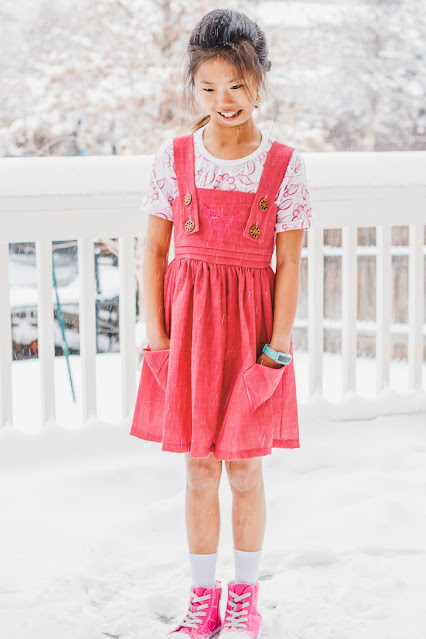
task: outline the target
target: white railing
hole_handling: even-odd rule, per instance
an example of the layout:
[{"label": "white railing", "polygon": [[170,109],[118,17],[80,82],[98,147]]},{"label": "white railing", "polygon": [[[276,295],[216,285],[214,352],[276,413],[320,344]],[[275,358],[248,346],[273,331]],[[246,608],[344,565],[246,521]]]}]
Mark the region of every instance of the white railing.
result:
[{"label": "white railing", "polygon": [[[119,315],[122,409],[122,420],[128,420],[133,411],[136,394],[134,237],[144,236],[147,216],[139,208],[142,194],[148,185],[152,156],[134,157],[115,157],[3,158],[0,162],[0,425],[12,424],[12,360],[8,268],[8,244],[14,242],[35,242],[38,284],[38,341],[41,376],[41,417],[43,425],[55,421],[55,396],[52,294],[52,241],[77,239],[80,288],[80,338],[82,377],[82,418],[84,423],[97,419],[96,382],[95,286],[93,248],[95,238],[119,237],[120,296]],[[367,250],[376,254],[377,266],[376,330],[377,334],[377,395],[389,386],[391,330],[397,330],[391,323],[391,257],[391,226],[409,225],[409,280],[408,341],[409,391],[422,394],[424,275],[424,226],[426,222],[426,152],[359,153],[305,153],[305,158],[313,208],[320,226],[308,231],[308,246],[301,255],[308,258],[308,318],[309,398],[323,397],[323,334],[327,321],[323,316],[324,292],[324,255],[331,250],[342,255],[342,319],[340,325],[342,333],[343,395],[355,394],[356,340],[359,324],[356,317],[356,301],[357,255]],[[357,227],[373,227],[377,230],[377,247],[357,247],[356,236]],[[342,247],[323,247],[323,229],[342,228]],[[169,260],[174,256],[173,241]],[[271,265],[275,269],[275,254]]]}]

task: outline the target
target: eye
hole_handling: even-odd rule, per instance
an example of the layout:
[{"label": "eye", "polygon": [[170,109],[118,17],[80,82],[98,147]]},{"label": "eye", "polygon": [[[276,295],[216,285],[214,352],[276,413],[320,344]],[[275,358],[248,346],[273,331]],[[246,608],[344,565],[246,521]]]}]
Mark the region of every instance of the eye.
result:
[{"label": "eye", "polygon": [[[230,88],[234,89],[238,89],[242,87],[243,86],[245,86],[242,84],[240,85],[235,85],[232,87]],[[209,92],[214,91],[213,89],[209,88],[203,88],[204,91]]]}]

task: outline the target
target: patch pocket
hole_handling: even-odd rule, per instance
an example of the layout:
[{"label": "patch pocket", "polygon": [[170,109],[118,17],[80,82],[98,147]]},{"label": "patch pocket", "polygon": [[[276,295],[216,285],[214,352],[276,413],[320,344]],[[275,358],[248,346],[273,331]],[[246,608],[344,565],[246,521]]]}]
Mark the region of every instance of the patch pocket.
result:
[{"label": "patch pocket", "polygon": [[260,364],[256,363],[243,372],[243,375],[250,406],[251,413],[253,413],[273,395],[281,380],[286,366],[284,365],[279,368],[274,368]]},{"label": "patch pocket", "polygon": [[150,347],[142,348],[142,351],[150,370],[161,388],[166,391],[168,375],[168,366],[170,351],[170,349],[167,349],[152,351]]}]

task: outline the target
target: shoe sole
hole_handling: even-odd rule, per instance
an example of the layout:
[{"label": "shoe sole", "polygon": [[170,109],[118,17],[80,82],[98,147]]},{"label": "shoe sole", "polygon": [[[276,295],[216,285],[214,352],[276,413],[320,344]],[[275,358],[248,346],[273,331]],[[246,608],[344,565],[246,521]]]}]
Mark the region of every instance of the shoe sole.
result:
[{"label": "shoe sole", "polygon": [[[228,636],[228,634],[225,634],[219,635],[219,638],[220,639],[220,637],[225,637],[229,636],[230,638],[232,633],[232,639],[238,639],[239,635],[239,633],[237,632],[230,632]],[[257,634],[257,639],[261,639],[263,632],[263,623],[262,623],[259,629],[258,636]],[[247,633],[245,633],[245,636],[247,637],[251,636]],[[225,633],[227,632],[225,629]]]},{"label": "shoe sole", "polygon": [[[205,639],[213,639],[218,638],[221,630],[222,629],[218,629],[208,635],[207,635]],[[169,637],[171,638],[169,639],[173,639],[173,637],[180,637],[189,639],[189,636],[185,633],[180,633],[180,635],[177,631],[177,633],[172,633],[166,636]]]}]

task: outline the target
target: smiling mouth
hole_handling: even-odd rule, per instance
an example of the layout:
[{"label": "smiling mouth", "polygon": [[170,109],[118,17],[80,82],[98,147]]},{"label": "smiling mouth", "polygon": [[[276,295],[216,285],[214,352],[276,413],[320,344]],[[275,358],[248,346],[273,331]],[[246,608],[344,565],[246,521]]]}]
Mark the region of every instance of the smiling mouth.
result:
[{"label": "smiling mouth", "polygon": [[239,116],[242,111],[241,108],[240,110],[231,112],[218,112],[222,119],[227,120],[231,120],[235,119]]}]

